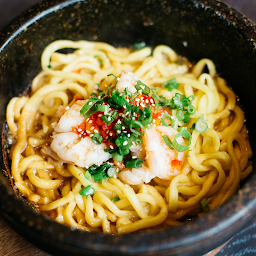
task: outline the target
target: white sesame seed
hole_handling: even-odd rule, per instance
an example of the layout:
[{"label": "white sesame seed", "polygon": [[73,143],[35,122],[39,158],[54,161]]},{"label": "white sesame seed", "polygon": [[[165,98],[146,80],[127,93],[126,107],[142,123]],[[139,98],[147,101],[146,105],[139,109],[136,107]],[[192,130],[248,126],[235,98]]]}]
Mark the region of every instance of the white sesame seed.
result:
[{"label": "white sesame seed", "polygon": [[136,156],[132,156],[132,159],[136,159],[138,157]]},{"label": "white sesame seed", "polygon": [[114,149],[113,145],[110,145],[110,149]]},{"label": "white sesame seed", "polygon": [[119,130],[115,131],[119,134],[121,133],[121,130]]},{"label": "white sesame seed", "polygon": [[89,120],[90,125],[92,122],[92,120]]},{"label": "white sesame seed", "polygon": [[98,130],[96,129],[93,130],[95,131],[93,132],[98,133]]},{"label": "white sesame seed", "polygon": [[90,101],[88,105],[92,105],[92,101],[91,103]]},{"label": "white sesame seed", "polygon": [[124,141],[123,144],[124,146],[128,144],[128,141]]}]

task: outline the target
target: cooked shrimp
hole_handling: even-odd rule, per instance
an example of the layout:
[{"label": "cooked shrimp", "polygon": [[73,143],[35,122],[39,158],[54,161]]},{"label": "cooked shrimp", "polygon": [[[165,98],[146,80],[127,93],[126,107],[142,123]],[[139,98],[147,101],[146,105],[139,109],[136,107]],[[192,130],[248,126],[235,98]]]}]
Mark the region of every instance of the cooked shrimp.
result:
[{"label": "cooked shrimp", "polygon": [[[143,138],[143,145],[145,152],[145,156],[143,165],[139,168],[134,168],[131,170],[125,170],[119,173],[119,178],[128,184],[135,185],[140,184],[144,182],[146,183],[150,182],[153,178],[157,177],[168,180],[173,176],[179,174],[179,170],[181,166],[184,156],[184,152],[180,153],[176,151],[169,148],[165,143],[162,137],[163,135],[167,135],[172,141],[177,131],[170,127],[162,126],[154,126],[150,129],[146,129],[145,134]],[[182,141],[179,142],[182,143]]]},{"label": "cooked shrimp", "polygon": [[54,130],[53,140],[50,146],[53,151],[65,162],[69,162],[81,167],[88,167],[93,164],[101,164],[109,159],[111,155],[103,150],[108,147],[103,143],[97,145],[93,143],[90,137],[82,137],[77,134],[73,131],[73,128],[78,126],[86,120],[80,113],[80,109],[87,102],[83,100],[79,100],[72,105],[62,116],[57,124],[55,125]]},{"label": "cooked shrimp", "polygon": [[125,73],[123,72],[119,78],[118,82],[116,86],[116,88],[120,93],[124,91],[126,87],[130,92],[135,93],[137,91],[135,87],[134,87],[138,80],[134,73],[133,72],[129,72]]},{"label": "cooked shrimp", "polygon": [[57,124],[55,125],[54,130],[56,132],[71,132],[73,127],[77,126],[83,122],[84,122],[85,118],[80,114],[81,107],[82,108],[87,101],[88,100],[78,100],[64,113]]}]

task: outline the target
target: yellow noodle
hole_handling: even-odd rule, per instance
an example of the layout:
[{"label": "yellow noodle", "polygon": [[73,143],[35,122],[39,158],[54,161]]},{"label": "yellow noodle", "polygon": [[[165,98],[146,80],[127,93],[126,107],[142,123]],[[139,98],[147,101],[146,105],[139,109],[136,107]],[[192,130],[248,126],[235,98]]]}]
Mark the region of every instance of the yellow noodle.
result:
[{"label": "yellow noodle", "polygon": [[[180,220],[203,215],[203,209],[199,201],[205,197],[212,210],[230,198],[238,189],[240,180],[244,179],[253,171],[251,160],[252,153],[244,120],[244,114],[241,108],[237,105],[236,96],[223,79],[217,76],[215,65],[212,60],[206,58],[199,60],[193,67],[186,59],[182,60],[173,49],[165,45],[159,45],[154,48],[146,47],[135,51],[128,48],[117,48],[102,42],[59,40],[47,45],[41,57],[42,70],[32,81],[30,96],[15,97],[9,102],[6,112],[6,119],[13,143],[10,153],[12,174],[15,186],[28,200],[36,205],[38,209],[61,223],[83,230],[119,234],[132,232],[154,227],[171,227],[181,224]],[[192,103],[196,110],[190,117],[189,122],[179,121],[177,117],[178,109],[167,109],[174,121],[173,128],[186,127],[191,134],[192,139],[179,171],[166,180],[155,176],[150,183],[131,186],[126,184],[117,177],[95,182],[93,178],[85,175],[88,167],[80,167],[61,159],[49,146],[53,139],[54,127],[64,113],[75,103],[77,98],[88,99],[90,94],[112,87],[123,72],[132,72],[150,87],[155,87],[158,94],[170,100],[177,94],[194,97]],[[201,134],[195,129],[191,131],[194,124],[203,114],[209,128]],[[174,80],[178,83],[178,87],[171,90],[161,84]],[[97,191],[93,194],[85,196],[80,191],[88,186]],[[74,49],[73,53],[65,54],[57,51],[68,48]],[[132,171],[128,167],[124,170]]]}]

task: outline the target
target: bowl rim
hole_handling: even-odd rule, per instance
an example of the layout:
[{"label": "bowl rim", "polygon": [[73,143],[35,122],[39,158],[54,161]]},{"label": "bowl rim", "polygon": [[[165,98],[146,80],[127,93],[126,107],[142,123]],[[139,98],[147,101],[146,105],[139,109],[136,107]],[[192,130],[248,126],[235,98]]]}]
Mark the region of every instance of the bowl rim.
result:
[{"label": "bowl rim", "polygon": [[[130,253],[157,252],[161,247],[161,251],[165,251],[179,247],[185,244],[191,244],[191,246],[196,242],[201,241],[205,241],[211,237],[224,232],[232,227],[232,233],[233,235],[240,230],[242,226],[246,224],[249,219],[252,219],[256,211],[256,197],[249,200],[245,207],[238,208],[229,218],[225,217],[221,218],[221,214],[224,208],[234,206],[241,193],[237,193],[223,205],[204,216],[191,222],[190,223],[190,228],[197,232],[193,233],[188,230],[188,235],[178,240],[174,239],[179,229],[175,227],[157,231],[136,233],[136,237],[134,234],[124,234],[112,235],[101,233],[90,233],[68,227],[58,223],[46,216],[27,206],[25,202],[19,199],[4,180],[4,176],[0,172],[0,188],[4,189],[13,202],[19,202],[26,209],[29,214],[36,215],[39,220],[47,225],[43,232],[35,225],[29,226],[29,220],[25,219],[21,225],[26,229],[41,233],[45,236],[60,243],[59,237],[52,236],[52,226],[68,234],[68,239],[63,239],[68,246],[76,246],[82,250],[86,249],[94,251],[96,247],[98,251],[105,253],[126,252],[127,249]],[[57,0],[55,1],[44,1],[35,5],[31,8],[23,13],[13,20],[0,31],[0,55],[4,51],[5,47],[16,37],[25,30],[33,23],[58,10],[80,2],[84,2],[84,0]],[[236,27],[247,41],[252,44],[253,49],[256,53],[256,25],[249,19],[242,14],[225,4],[217,0],[185,0],[185,2],[191,3],[197,8],[201,8],[213,13],[219,18],[223,19],[231,25]],[[14,226],[17,221],[12,213],[5,207],[0,204],[0,211],[5,218]],[[224,234],[221,239],[211,245],[214,248],[231,237]],[[131,248],[126,247],[127,241],[136,245]],[[207,224],[210,219],[214,219],[216,221],[214,225]],[[86,240],[95,242],[93,244],[80,242]],[[158,243],[149,243],[153,238]],[[77,241],[71,238],[73,233],[76,237]],[[174,0],[178,2],[184,2],[184,0]],[[162,239],[156,239],[157,235]],[[185,229],[185,225],[180,225]],[[201,227],[207,227],[202,230]],[[140,242],[138,247],[138,239]]]}]

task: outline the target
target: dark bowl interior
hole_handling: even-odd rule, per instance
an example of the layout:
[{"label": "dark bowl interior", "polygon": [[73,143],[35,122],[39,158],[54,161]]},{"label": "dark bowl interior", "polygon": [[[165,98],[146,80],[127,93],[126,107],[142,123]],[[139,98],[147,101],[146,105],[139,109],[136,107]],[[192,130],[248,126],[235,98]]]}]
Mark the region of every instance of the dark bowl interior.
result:
[{"label": "dark bowl interior", "polygon": [[[256,152],[256,135],[253,131],[256,113],[253,107],[256,96],[256,27],[245,17],[224,4],[214,0],[173,0],[169,1],[161,0],[134,1],[96,0],[81,1],[77,0],[63,1],[59,0],[49,2],[45,1],[24,13],[5,28],[0,34],[0,126],[4,127],[6,106],[11,97],[17,96],[27,90],[31,84],[32,79],[40,70],[40,56],[44,48],[55,39],[90,40],[104,41],[117,46],[128,46],[139,41],[144,41],[149,45],[166,44],[193,62],[205,57],[211,58],[216,64],[218,73],[226,79],[228,83],[239,97],[245,112],[253,152]],[[120,235],[111,235],[82,232],[57,223],[41,214],[30,207],[13,192],[6,173],[9,163],[3,164],[1,159],[3,173],[0,173],[0,212],[18,232],[43,249],[54,254],[71,255],[139,255],[156,255],[156,251],[160,255],[199,255],[207,252],[224,242],[244,227],[256,212],[256,174],[255,170],[242,184],[239,191],[222,206],[203,217],[179,226],[160,231]],[[6,146],[4,130],[2,143]]]}]

